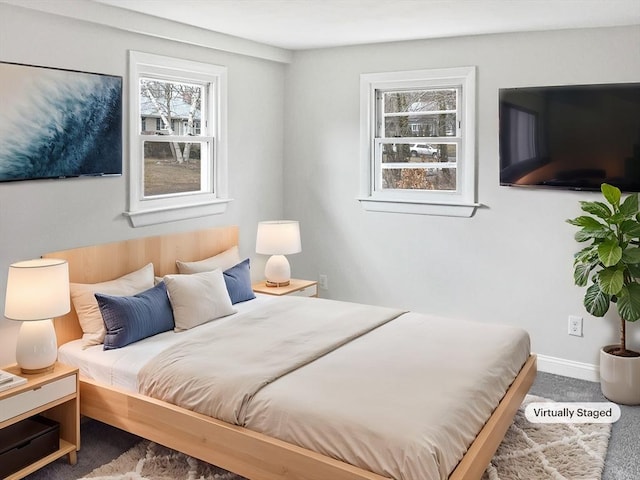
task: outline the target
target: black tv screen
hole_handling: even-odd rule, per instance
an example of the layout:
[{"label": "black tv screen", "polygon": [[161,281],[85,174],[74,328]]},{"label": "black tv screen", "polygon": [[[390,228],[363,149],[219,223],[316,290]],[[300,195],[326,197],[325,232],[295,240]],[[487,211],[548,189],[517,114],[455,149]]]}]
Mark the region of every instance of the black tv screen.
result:
[{"label": "black tv screen", "polygon": [[500,184],[512,186],[542,186],[581,190],[598,190],[603,182],[614,185],[627,192],[640,192],[640,83],[611,84],[510,88],[499,89],[499,114]]}]

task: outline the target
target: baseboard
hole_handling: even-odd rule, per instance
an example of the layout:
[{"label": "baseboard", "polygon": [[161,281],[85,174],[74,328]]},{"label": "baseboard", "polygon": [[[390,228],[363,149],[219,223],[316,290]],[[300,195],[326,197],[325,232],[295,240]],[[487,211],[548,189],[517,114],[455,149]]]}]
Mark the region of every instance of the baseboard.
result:
[{"label": "baseboard", "polygon": [[599,367],[596,365],[578,362],[560,358],[537,354],[537,363],[538,371],[545,372],[590,381],[599,382]]}]

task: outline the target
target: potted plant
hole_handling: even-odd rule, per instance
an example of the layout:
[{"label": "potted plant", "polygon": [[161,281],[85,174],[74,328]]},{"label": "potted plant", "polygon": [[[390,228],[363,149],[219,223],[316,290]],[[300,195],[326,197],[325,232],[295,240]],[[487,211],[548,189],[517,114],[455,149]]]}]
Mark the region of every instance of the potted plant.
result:
[{"label": "potted plant", "polygon": [[600,201],[580,201],[581,208],[586,214],[566,221],[581,229],[574,235],[577,241],[590,243],[574,255],[574,281],[576,285],[587,288],[584,298],[584,306],[591,315],[602,317],[607,313],[611,304],[615,302],[620,319],[620,344],[604,346],[600,353],[600,375],[603,394],[614,402],[635,405],[640,404],[640,353],[627,349],[626,328],[627,322],[636,322],[640,317],[640,219],[638,193],[630,194],[621,202],[621,192],[617,187],[604,183],[600,189],[607,203]]}]

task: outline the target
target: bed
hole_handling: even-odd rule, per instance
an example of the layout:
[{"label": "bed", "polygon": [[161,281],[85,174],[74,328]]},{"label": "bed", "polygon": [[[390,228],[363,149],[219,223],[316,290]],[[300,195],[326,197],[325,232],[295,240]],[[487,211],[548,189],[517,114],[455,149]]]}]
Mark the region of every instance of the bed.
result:
[{"label": "bed", "polygon": [[[377,361],[371,352],[381,351],[410,332],[433,327],[444,320],[401,311],[388,313],[393,319],[381,319],[339,347],[325,352],[320,344],[314,361],[304,361],[304,368],[278,367],[292,370],[257,393],[246,406],[229,408],[231,413],[212,416],[138,393],[131,378],[113,381],[100,377],[99,367],[81,369],[80,396],[82,414],[183,452],[251,479],[363,480],[404,479],[403,465],[398,465],[399,473],[384,464],[370,466],[362,458],[367,452],[374,463],[388,453],[379,432],[361,432],[360,445],[366,446],[349,454],[343,451],[354,449],[342,439],[323,440],[327,435],[320,429],[323,423],[332,431],[331,435],[340,434],[340,426],[332,425],[325,419],[342,418],[331,411],[333,395],[308,410],[301,408],[321,392],[317,378],[328,379],[337,391],[362,376],[362,384],[357,386],[367,397],[362,404],[375,406],[377,395],[383,403],[384,390],[376,389],[376,382],[366,381],[366,362],[349,359],[372,358],[370,368],[382,376],[386,363]],[[145,238],[51,253],[44,257],[68,259],[71,282],[95,283],[120,277],[152,262],[156,276],[177,273],[176,260],[197,261],[223,252],[238,243],[238,227],[221,227],[192,232]],[[500,393],[485,418],[474,428],[470,445],[460,460],[428,478],[479,479],[504,435],[535,376],[535,356],[523,353],[520,347],[518,365],[505,381],[504,394]],[[68,315],[54,320],[63,361],[71,361],[73,346],[82,335],[74,309]],[[238,308],[237,317],[249,325],[266,312],[283,308],[273,299],[259,298]],[[405,428],[412,423],[401,413],[394,413],[388,418],[376,417],[378,409],[368,409],[371,416],[365,422],[380,426],[383,432],[393,424]],[[319,302],[315,308],[335,309],[336,305],[327,300],[289,298],[284,301],[291,309],[306,309],[314,302]],[[412,360],[439,354],[435,346],[405,353],[413,368],[419,368],[420,361]],[[301,427],[291,433],[281,432],[278,425],[269,425],[268,419],[285,417]],[[135,353],[139,347],[164,341],[160,334],[156,340],[133,345],[126,351],[130,358],[144,358],[147,353]],[[435,396],[425,387],[415,391],[440,403],[456,403],[443,392]],[[220,339],[226,325],[243,322],[229,318],[206,327],[216,331],[214,338]],[[422,468],[410,463],[415,454],[400,445],[400,455],[405,455],[408,469]],[[375,317],[380,311],[358,306],[366,319]],[[354,374],[350,377],[339,367],[346,362],[354,363]],[[310,417],[311,412],[324,412],[325,420]],[[349,322],[339,318],[334,324],[350,328]],[[400,355],[404,348],[390,348],[394,355]],[[482,325],[473,323],[464,327],[471,328],[483,329]],[[392,371],[386,373],[386,383],[395,377]],[[315,337],[316,331],[309,330],[300,334]],[[223,340],[215,350],[224,351],[225,344]],[[235,417],[240,409],[243,415],[239,421]],[[165,350],[157,345],[151,349]]]}]

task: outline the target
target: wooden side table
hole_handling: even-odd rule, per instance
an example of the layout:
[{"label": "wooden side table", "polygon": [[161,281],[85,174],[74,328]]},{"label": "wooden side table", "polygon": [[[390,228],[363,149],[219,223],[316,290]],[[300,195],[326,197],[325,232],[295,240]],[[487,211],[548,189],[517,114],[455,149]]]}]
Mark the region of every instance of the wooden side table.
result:
[{"label": "wooden side table", "polygon": [[253,291],[259,293],[277,296],[289,295],[293,295],[311,297],[318,297],[318,282],[309,280],[295,279],[292,278],[289,285],[280,287],[267,287],[264,281],[254,283],[252,286]]},{"label": "wooden side table", "polygon": [[56,421],[60,426],[60,441],[58,450],[10,475],[7,479],[12,480],[20,479],[61,457],[68,454],[69,464],[75,464],[77,460],[77,452],[80,448],[80,421],[79,380],[78,369],[56,362],[53,371],[30,375],[21,374],[19,366],[15,365],[1,368],[7,372],[27,378],[27,383],[0,392],[0,430],[32,416],[39,414]]}]

